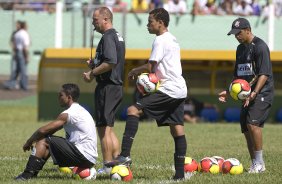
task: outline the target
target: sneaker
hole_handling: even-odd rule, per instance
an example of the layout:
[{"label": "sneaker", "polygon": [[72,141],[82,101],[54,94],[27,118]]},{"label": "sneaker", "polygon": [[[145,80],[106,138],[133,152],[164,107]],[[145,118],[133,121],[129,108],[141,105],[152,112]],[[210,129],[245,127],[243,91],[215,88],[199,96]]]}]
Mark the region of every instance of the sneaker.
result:
[{"label": "sneaker", "polygon": [[112,169],[112,167],[108,167],[104,166],[103,168],[98,169],[97,174],[98,175],[109,175]]},{"label": "sneaker", "polygon": [[184,172],[184,177],[180,178],[175,176],[173,178],[174,181],[178,182],[190,180],[191,178],[195,173],[196,172]]},{"label": "sneaker", "polygon": [[253,163],[250,167],[249,171],[247,172],[250,173],[261,173],[265,171],[266,170],[264,162],[263,164],[257,163]]},{"label": "sneaker", "polygon": [[25,172],[24,172],[22,173],[16,177],[14,179],[18,181],[25,181],[33,178],[37,176],[31,173]]},{"label": "sneaker", "polygon": [[112,167],[116,165],[124,165],[128,166],[131,165],[132,161],[130,157],[129,156],[125,157],[120,155],[116,157],[112,162],[106,163],[105,164],[106,167]]}]

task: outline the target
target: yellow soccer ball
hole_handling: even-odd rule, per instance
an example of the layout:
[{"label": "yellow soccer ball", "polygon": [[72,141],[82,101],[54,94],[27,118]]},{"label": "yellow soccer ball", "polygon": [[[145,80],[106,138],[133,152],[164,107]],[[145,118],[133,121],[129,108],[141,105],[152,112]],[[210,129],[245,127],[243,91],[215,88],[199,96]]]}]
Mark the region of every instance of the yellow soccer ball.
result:
[{"label": "yellow soccer ball", "polygon": [[72,174],[72,169],[69,167],[59,167],[58,170],[63,173],[68,174]]},{"label": "yellow soccer ball", "polygon": [[233,175],[235,175],[242,174],[243,172],[243,166],[238,159],[234,158],[230,158],[226,160],[225,160],[222,165],[222,172],[226,174],[229,173]]}]

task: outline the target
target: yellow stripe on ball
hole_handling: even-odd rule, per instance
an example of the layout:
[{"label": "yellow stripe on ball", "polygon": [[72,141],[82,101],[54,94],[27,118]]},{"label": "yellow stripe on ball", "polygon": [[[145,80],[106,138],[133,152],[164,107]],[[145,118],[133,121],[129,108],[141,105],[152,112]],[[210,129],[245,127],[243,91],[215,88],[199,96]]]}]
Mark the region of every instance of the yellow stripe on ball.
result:
[{"label": "yellow stripe on ball", "polygon": [[117,173],[121,176],[124,177],[128,175],[129,175],[129,169],[128,171],[127,166],[123,165],[116,165],[118,166],[114,166],[111,171],[111,174]]}]

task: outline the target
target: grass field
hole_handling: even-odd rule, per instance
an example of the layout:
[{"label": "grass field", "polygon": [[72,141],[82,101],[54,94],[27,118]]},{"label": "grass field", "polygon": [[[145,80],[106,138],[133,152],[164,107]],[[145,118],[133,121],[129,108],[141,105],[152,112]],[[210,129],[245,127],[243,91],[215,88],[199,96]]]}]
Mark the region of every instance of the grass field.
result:
[{"label": "grass field", "polygon": [[[22,145],[35,129],[47,122],[37,122],[37,109],[35,103],[26,103],[23,101],[16,101],[12,103],[6,102],[0,102],[0,127],[1,131],[0,142],[1,147],[0,156],[0,183],[14,183],[13,178],[23,170],[30,152],[22,152]],[[169,132],[168,128],[157,128],[155,122],[145,122],[140,124],[139,129],[132,150],[132,155],[133,162],[132,169],[134,177],[133,183],[170,183],[170,178],[173,174],[172,166],[173,162],[174,144]],[[248,168],[250,163],[246,145],[242,135],[238,124],[216,123],[217,124],[201,123],[195,125],[185,124],[186,135],[188,142],[187,156],[191,156],[198,161],[205,156],[211,156],[218,155],[227,158],[234,157],[240,160],[245,168]],[[215,175],[202,173],[198,173],[185,183],[201,183],[205,184],[220,183],[228,184],[247,183],[282,183],[282,173],[281,169],[282,161],[281,152],[282,154],[281,138],[282,126],[269,123],[264,127],[264,153],[267,171],[260,175],[244,173],[236,176],[219,174]],[[58,172],[57,167],[52,164],[50,158],[43,170],[39,174],[38,178],[30,181],[27,183],[98,183],[120,183],[118,182],[110,181],[108,177],[99,177],[94,181],[78,181],[73,179],[69,176]],[[117,122],[115,128],[117,134],[121,139],[125,124],[124,122]],[[101,156],[100,158],[96,168],[101,167]],[[64,135],[61,130],[57,135]]]}]

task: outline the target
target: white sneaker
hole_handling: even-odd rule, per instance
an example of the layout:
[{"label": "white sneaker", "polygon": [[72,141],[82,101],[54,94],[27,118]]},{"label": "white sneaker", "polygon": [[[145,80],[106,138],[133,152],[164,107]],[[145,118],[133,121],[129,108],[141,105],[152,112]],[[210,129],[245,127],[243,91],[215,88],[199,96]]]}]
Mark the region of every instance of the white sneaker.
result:
[{"label": "white sneaker", "polygon": [[112,169],[112,167],[108,167],[104,166],[103,168],[98,169],[97,174],[98,175],[109,175]]},{"label": "white sneaker", "polygon": [[247,172],[250,173],[261,173],[265,171],[266,170],[264,162],[263,164],[257,163],[253,163],[250,167],[249,171]]}]

